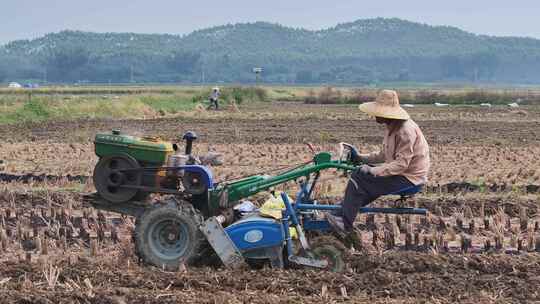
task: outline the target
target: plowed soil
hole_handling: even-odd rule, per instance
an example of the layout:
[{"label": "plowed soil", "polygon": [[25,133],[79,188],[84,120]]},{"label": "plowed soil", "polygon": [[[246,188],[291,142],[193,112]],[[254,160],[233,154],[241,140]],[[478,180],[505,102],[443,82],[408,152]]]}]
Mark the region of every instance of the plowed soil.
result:
[{"label": "plowed soil", "polygon": [[[72,179],[24,183],[15,181],[0,186],[0,225],[4,234],[0,232],[0,303],[374,303],[530,303],[540,301],[540,239],[537,192],[527,194],[523,187],[540,184],[540,110],[532,107],[516,111],[504,108],[448,108],[418,107],[408,110],[424,131],[431,145],[433,166],[428,191],[409,203],[427,208],[431,213],[428,218],[374,216],[372,226],[367,215],[360,216],[357,222],[365,247],[349,253],[344,274],[307,269],[230,271],[217,266],[187,267],[171,273],[140,263],[134,253],[131,237],[134,219],[111,213],[99,213],[82,203],[80,192],[92,191],[93,186],[83,178],[91,175],[96,159],[93,153],[92,139],[96,132],[120,129],[126,133],[156,135],[176,141],[185,130],[195,130],[200,138],[196,146],[197,151],[216,150],[225,153],[225,166],[214,168],[218,179],[227,179],[306,161],[312,154],[303,143],[312,141],[317,149],[335,151],[336,142],[345,141],[358,145],[364,151],[374,150],[381,140],[383,128],[355,111],[352,106],[326,106],[283,103],[271,103],[242,108],[240,113],[193,113],[148,120],[90,120],[1,126],[0,131],[0,171],[7,174],[45,174],[78,176]],[[333,202],[341,196],[344,179],[330,179],[317,191],[325,200]],[[448,193],[436,185],[466,182],[478,188],[474,193],[455,191]],[[406,233],[418,234],[417,243],[406,246]],[[482,191],[494,184],[505,185],[502,192]],[[376,205],[391,206],[392,199],[380,199]],[[496,233],[502,234],[502,247],[496,248]],[[468,248],[463,248],[463,239],[473,240]]]},{"label": "plowed soil", "polygon": [[454,303],[519,303],[540,300],[538,290],[540,267],[538,255],[534,254],[509,257],[505,255],[438,255],[410,252],[391,252],[386,254],[354,257],[353,263],[355,269],[348,273],[340,274],[309,270],[290,270],[286,271],[266,269],[254,271],[233,272],[221,269],[188,269],[182,272],[172,273],[163,272],[157,269],[90,259],[81,259],[73,264],[59,263],[61,274],[57,285],[48,287],[40,266],[21,263],[6,263],[0,274],[11,279],[2,286],[0,303],[248,303],[333,303],[338,302],[361,303],[417,303],[421,302]]},{"label": "plowed soil", "polygon": [[[352,106],[320,105],[309,105],[289,103],[273,103],[261,106],[244,108],[241,113],[218,112],[192,113],[176,117],[167,117],[158,119],[136,120],[81,120],[73,122],[52,122],[33,124],[3,126],[0,132],[0,139],[7,141],[19,141],[78,142],[82,139],[92,139],[96,131],[108,131],[118,129],[130,134],[159,135],[166,139],[177,140],[186,130],[195,130],[202,141],[214,144],[247,143],[251,144],[262,143],[300,143],[307,141],[318,143],[335,143],[345,140],[349,142],[368,144],[379,144],[384,129],[376,126],[374,121],[361,114]],[[519,111],[513,111],[503,108],[492,109],[464,108],[441,109],[429,106],[421,106],[408,110],[424,131],[431,144],[460,144],[467,143],[476,145],[493,144],[517,144],[521,145],[536,144],[540,139],[540,112],[536,107]]]}]

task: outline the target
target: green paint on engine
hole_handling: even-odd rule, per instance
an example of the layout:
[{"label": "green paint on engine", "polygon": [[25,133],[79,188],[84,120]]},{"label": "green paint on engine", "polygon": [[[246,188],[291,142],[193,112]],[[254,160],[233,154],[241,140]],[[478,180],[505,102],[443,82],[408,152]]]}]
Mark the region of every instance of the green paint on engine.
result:
[{"label": "green paint on engine", "polygon": [[109,155],[127,154],[140,162],[150,163],[159,165],[164,164],[167,160],[168,156],[174,152],[172,144],[155,137],[141,137],[143,138],[122,134],[116,130],[111,133],[106,133],[96,134],[94,143],[95,147],[95,152],[97,156],[102,157]]},{"label": "green paint on engine", "polygon": [[321,153],[317,153],[314,158],[314,163],[316,164],[320,164],[327,163],[331,162],[331,153],[327,152],[319,152]]}]

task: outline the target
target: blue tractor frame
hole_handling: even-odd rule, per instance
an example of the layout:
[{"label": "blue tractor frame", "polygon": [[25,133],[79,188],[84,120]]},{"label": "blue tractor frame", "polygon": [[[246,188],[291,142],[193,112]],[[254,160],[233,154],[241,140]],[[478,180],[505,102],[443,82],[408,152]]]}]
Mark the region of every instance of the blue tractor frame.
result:
[{"label": "blue tractor frame", "polygon": [[[328,268],[328,261],[315,258],[311,253],[310,242],[306,236],[308,232],[331,233],[331,228],[329,222],[317,212],[340,212],[342,207],[338,204],[332,205],[319,204],[316,200],[310,198],[314,184],[309,185],[304,182],[300,184],[300,189],[297,193],[295,201],[291,202],[286,193],[280,193],[285,206],[282,211],[282,218],[278,220],[258,217],[249,217],[225,228],[223,237],[220,241],[212,240],[215,234],[210,233],[210,242],[217,252],[227,252],[221,257],[226,266],[235,267],[239,264],[228,264],[228,261],[237,261],[247,259],[269,259],[273,267],[281,268],[285,266],[284,256],[288,262],[318,268]],[[392,208],[364,207],[359,209],[360,213],[409,214],[416,215],[426,215],[428,210],[421,208],[398,207]],[[416,186],[393,193],[401,196],[402,200],[413,195],[420,190],[421,186]],[[296,244],[290,232],[290,227],[294,227],[303,253],[308,253],[301,256],[295,255],[296,249]],[[230,259],[231,255],[236,255],[236,259]],[[222,250],[225,246],[228,250]]]}]

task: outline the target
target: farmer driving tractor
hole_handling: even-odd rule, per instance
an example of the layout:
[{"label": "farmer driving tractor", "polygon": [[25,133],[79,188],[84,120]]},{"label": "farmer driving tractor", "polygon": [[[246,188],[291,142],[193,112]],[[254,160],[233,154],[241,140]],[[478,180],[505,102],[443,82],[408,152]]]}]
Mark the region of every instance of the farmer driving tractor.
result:
[{"label": "farmer driving tractor", "polygon": [[[134,234],[136,251],[143,262],[167,269],[175,270],[184,263],[188,265],[197,261],[205,254],[206,239],[225,265],[234,269],[245,267],[246,261],[267,260],[272,267],[283,268],[289,263],[341,272],[344,264],[340,249],[318,237],[332,226],[342,241],[358,248],[358,235],[353,230],[353,223],[358,212],[427,215],[425,208],[359,208],[386,194],[412,195],[425,183],[429,165],[428,146],[420,130],[399,105],[397,93],[383,90],[374,103],[362,104],[360,110],[376,117],[377,122],[386,124],[387,129],[382,152],[361,155],[350,145],[341,142],[340,147],[350,152],[333,159],[330,152],[324,151],[315,154],[311,162],[301,164],[276,175],[257,174],[215,183],[211,171],[203,159],[193,155],[193,144],[197,137],[194,132],[185,132],[185,150],[178,149],[178,144],[145,137],[127,135],[118,130],[96,134],[94,145],[99,160],[94,170],[93,179],[97,192],[85,197],[95,208],[137,217]],[[311,192],[321,172],[328,170],[354,171],[346,189],[345,198],[341,205],[316,204]],[[294,202],[282,191],[277,209],[280,219],[264,217],[263,210],[255,211],[255,206],[242,201],[253,195],[301,178],[300,190]],[[151,205],[138,203],[153,193],[171,194]],[[325,220],[319,216],[331,212],[341,212]],[[363,163],[385,162],[382,166],[370,167]]]},{"label": "farmer driving tractor", "polygon": [[[334,231],[341,237],[350,241],[354,244],[358,241],[354,232],[353,225],[360,208],[369,204],[382,195],[392,194],[402,190],[416,186],[420,186],[426,183],[430,164],[428,143],[418,125],[411,119],[409,115],[399,104],[398,94],[392,90],[383,90],[378,95],[375,101],[361,104],[359,110],[375,118],[376,122],[386,126],[386,130],[381,151],[365,154],[359,154],[353,149],[350,154],[350,158],[355,164],[363,164],[352,173],[347,185],[342,205],[342,215],[327,214],[328,220]],[[382,163],[378,166],[372,166],[368,164]]]}]

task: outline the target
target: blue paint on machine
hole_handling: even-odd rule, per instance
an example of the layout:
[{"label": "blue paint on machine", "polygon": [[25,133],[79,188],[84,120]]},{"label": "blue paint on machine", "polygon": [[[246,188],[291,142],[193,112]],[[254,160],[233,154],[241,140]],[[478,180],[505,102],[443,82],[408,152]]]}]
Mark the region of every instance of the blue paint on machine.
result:
[{"label": "blue paint on machine", "polygon": [[242,251],[247,251],[253,249],[270,248],[268,247],[282,246],[285,240],[285,235],[282,224],[274,219],[257,216],[252,216],[234,223],[224,229],[226,232],[241,252]]},{"label": "blue paint on machine", "polygon": [[203,179],[203,183],[207,186],[208,189],[212,189],[214,188],[214,184],[212,172],[210,169],[204,166],[200,165],[182,165],[184,166],[180,166],[177,168],[183,170],[186,172],[192,172],[200,174],[201,178]]}]

